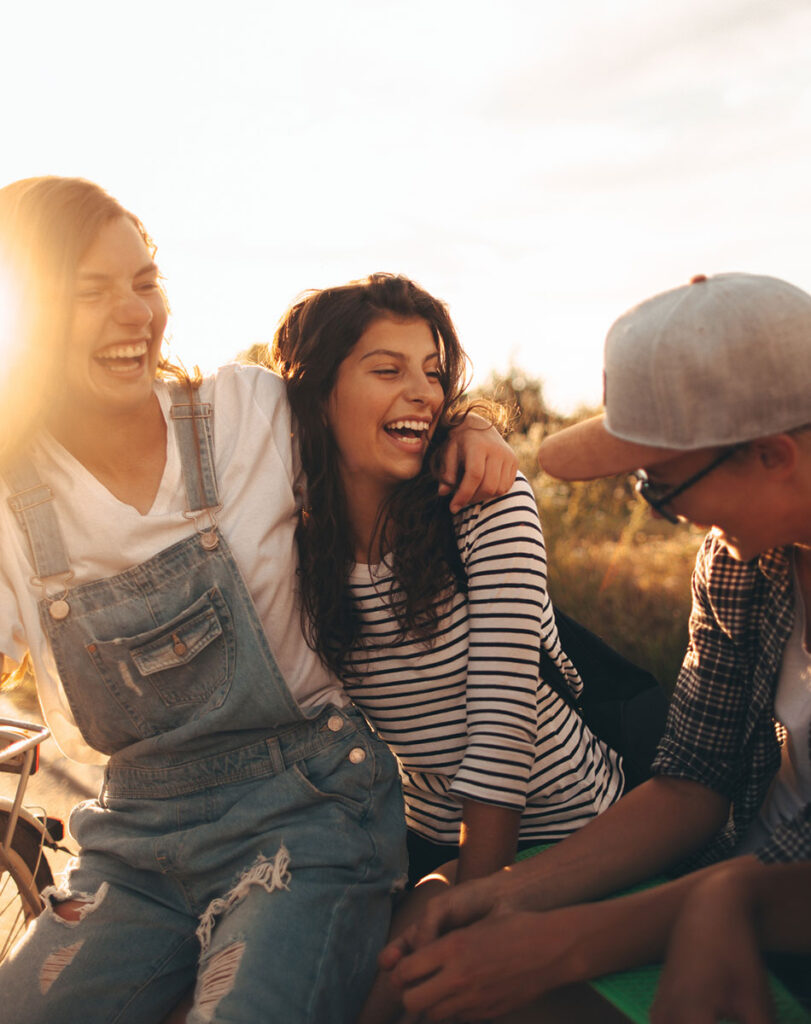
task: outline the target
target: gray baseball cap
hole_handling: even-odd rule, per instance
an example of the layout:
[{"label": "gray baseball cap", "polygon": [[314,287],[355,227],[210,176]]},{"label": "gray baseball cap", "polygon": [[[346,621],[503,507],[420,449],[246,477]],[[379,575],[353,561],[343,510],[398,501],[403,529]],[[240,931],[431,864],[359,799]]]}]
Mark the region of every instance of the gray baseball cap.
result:
[{"label": "gray baseball cap", "polygon": [[564,479],[593,479],[656,464],[686,451],[729,445],[782,432],[811,423],[811,295],[774,277],[731,272],[711,277],[696,275],[688,285],[651,297],[619,318],[610,329],[605,342],[604,414],[565,429],[543,441],[539,455],[542,466],[550,475]]}]

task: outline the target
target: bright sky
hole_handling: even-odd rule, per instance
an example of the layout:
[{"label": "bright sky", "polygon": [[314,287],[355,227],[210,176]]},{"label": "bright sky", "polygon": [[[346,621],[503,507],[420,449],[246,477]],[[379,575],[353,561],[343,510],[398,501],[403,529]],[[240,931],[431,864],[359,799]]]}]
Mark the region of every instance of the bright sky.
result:
[{"label": "bright sky", "polygon": [[352,0],[191,2],[142,0],[137,4],[43,0],[4,6],[0,36],[0,87],[4,98],[0,182],[41,173],[76,174],[98,181],[143,219],[156,241],[172,304],[174,352],[208,370],[252,343],[269,339],[280,314],[298,292],[384,269],[406,273],[447,301],[481,382],[490,370],[517,366],[544,380],[549,401],[561,410],[599,402],[603,337],[610,323],[634,302],[702,273],[743,270],[775,274],[810,290],[811,189],[811,4],[806,0],[689,0],[665,5],[643,0]]}]

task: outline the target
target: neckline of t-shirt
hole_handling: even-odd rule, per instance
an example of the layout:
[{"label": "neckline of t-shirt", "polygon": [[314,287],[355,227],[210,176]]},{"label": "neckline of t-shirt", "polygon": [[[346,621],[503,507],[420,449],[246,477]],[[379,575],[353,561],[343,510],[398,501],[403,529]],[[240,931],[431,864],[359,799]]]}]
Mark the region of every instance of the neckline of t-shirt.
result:
[{"label": "neckline of t-shirt", "polygon": [[385,560],[374,564],[356,562],[350,567],[348,575],[349,580],[354,583],[368,583],[371,581],[380,581],[391,577],[393,571],[391,566],[387,564]]},{"label": "neckline of t-shirt", "polygon": [[96,498],[110,503],[123,512],[140,520],[167,514],[167,492],[175,490],[170,483],[177,475],[179,459],[176,437],[170,421],[169,413],[171,399],[168,388],[163,381],[155,381],[154,389],[166,426],[166,449],[163,473],[151,507],[143,514],[132,505],[119,499],[109,489],[47,430],[41,435],[40,441],[47,455],[67,468],[73,480],[80,483],[87,489],[94,493]]}]

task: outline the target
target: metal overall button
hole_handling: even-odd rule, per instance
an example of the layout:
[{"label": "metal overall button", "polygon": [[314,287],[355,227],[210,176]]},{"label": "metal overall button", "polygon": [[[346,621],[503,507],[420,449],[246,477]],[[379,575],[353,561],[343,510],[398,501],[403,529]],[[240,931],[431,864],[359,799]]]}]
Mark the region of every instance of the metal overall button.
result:
[{"label": "metal overall button", "polygon": [[183,517],[193,522],[195,529],[199,536],[202,548],[207,551],[211,551],[217,548],[219,543],[217,515],[223,506],[218,505],[193,511],[183,511]]},{"label": "metal overall button", "polygon": [[360,747],[356,747],[351,750],[348,756],[351,763],[356,765],[362,763],[366,758],[366,751]]},{"label": "metal overall button", "polygon": [[[69,593],[68,583],[75,577],[72,569],[43,578],[36,576],[31,576],[31,583],[41,589],[43,598],[47,602],[48,612],[52,619],[56,621],[64,620],[70,613],[70,605],[66,599]],[[58,591],[53,584],[60,583]],[[53,587],[49,594],[49,587]]]},{"label": "metal overall button", "polygon": [[328,729],[333,732],[341,731],[344,723],[342,718],[338,715],[334,715],[329,717],[327,724]]},{"label": "metal overall button", "polygon": [[176,633],[172,633],[173,647],[173,651],[178,658],[183,658],[188,652],[188,646],[180,639]]},{"label": "metal overall button", "polygon": [[50,604],[48,608],[49,613],[52,618],[57,621],[63,620],[70,614],[70,607],[67,601],[63,599],[57,599]]}]

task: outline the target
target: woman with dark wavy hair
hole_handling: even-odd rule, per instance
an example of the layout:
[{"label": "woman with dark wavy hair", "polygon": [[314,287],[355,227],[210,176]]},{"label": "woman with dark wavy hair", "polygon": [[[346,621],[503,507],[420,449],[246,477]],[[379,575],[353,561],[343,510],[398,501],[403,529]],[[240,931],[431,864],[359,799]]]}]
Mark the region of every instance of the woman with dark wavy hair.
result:
[{"label": "woman with dark wavy hair", "polygon": [[601,812],[620,795],[624,779],[617,755],[590,732],[571,706],[539,677],[539,654],[543,646],[577,695],[581,680],[560,646],[546,583],[545,551],[536,505],[527,481],[521,477],[504,496],[453,514],[437,492],[433,466],[436,447],[467,413],[461,402],[466,359],[445,305],[405,277],[375,273],[365,280],[306,294],[290,308],[275,334],[271,363],[286,381],[308,487],[297,529],[305,626],[312,644],[399,757],[405,795],[412,883],[458,853],[457,881],[492,873],[512,860],[518,846],[564,837]]}]

